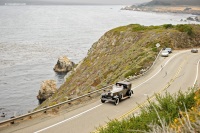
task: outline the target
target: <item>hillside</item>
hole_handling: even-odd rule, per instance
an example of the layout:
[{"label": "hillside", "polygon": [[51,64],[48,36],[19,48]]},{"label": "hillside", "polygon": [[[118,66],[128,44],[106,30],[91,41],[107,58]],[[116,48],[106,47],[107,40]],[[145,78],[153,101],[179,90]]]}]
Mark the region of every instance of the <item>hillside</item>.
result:
[{"label": "hillside", "polygon": [[81,63],[79,63],[72,73],[66,80],[66,81],[54,95],[41,104],[38,108],[55,104],[86,93],[106,86],[112,84],[117,81],[122,80],[130,76],[139,74],[142,69],[146,69],[151,66],[151,65],[160,49],[155,48],[156,43],[161,43],[161,48],[166,47],[171,47],[174,49],[178,49],[195,47],[200,46],[200,25],[180,25],[174,26],[170,24],[165,25],[161,26],[151,26],[147,27],[136,24],[131,24],[131,25],[119,27],[111,30],[106,33],[96,42],[93,45],[89,51],[87,57],[84,58]]},{"label": "hillside", "polygon": [[196,5],[194,6],[200,5],[200,1],[198,0],[152,0],[152,1],[147,3],[146,5]]},{"label": "hillside", "polygon": [[121,9],[124,10],[142,11],[148,12],[152,12],[167,13],[172,13],[189,14],[198,15],[197,19],[198,23],[200,21],[199,17],[200,13],[200,1],[198,0],[152,0],[152,1],[138,5],[127,6]]}]

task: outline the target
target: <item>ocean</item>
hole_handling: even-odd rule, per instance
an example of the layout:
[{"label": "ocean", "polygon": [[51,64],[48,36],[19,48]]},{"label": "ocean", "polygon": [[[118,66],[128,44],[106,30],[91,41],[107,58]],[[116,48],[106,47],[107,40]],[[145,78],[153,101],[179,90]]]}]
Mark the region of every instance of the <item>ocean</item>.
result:
[{"label": "ocean", "polygon": [[23,114],[34,109],[38,105],[38,101],[36,97],[40,88],[42,81],[50,79],[53,79],[57,81],[57,88],[64,82],[64,75],[56,74],[53,70],[53,68],[56,63],[59,56],[65,55],[74,62],[78,63],[86,56],[88,51],[94,42],[95,42],[106,32],[111,29],[116,27],[130,24],[153,25],[171,24],[192,23],[190,22],[179,21],[193,15],[188,14],[154,13],[120,10],[123,6],[80,6],[67,6],[0,6],[0,115],[5,112],[6,116],[5,118],[0,117],[0,121],[8,119],[12,116],[22,115]]}]

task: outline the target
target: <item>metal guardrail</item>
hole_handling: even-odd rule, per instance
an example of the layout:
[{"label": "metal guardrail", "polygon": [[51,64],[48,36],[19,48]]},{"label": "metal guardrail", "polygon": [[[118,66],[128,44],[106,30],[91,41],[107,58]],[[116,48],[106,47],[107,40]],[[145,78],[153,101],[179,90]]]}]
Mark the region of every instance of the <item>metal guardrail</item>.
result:
[{"label": "metal guardrail", "polygon": [[10,124],[14,124],[16,120],[17,121],[21,121],[27,118],[32,118],[33,115],[41,113],[45,113],[49,110],[55,109],[55,108],[59,109],[61,106],[72,102],[82,98],[85,97],[87,97],[93,94],[101,91],[105,91],[108,88],[112,86],[113,85],[108,85],[110,86],[107,86],[98,90],[96,90],[92,92],[88,93],[78,97],[65,101],[52,106],[47,107],[39,110],[37,110],[33,112],[29,113],[13,118],[3,121],[0,122],[0,128],[3,125]]},{"label": "metal guardrail", "polygon": [[[31,119],[33,115],[35,115],[41,113],[47,113],[48,110],[52,110],[56,108],[58,109],[63,105],[67,104],[82,98],[85,97],[89,96],[93,94],[101,91],[105,91],[108,88],[112,86],[113,85],[108,85],[110,86],[107,86],[98,90],[96,90],[87,94],[85,94],[81,96],[65,101],[52,106],[47,107],[39,110],[34,111],[30,113],[25,114],[20,116],[3,121],[0,122],[0,127],[4,126],[5,125],[16,124],[14,123],[22,121],[26,119]],[[146,73],[153,67],[159,56],[161,51],[160,51],[152,65],[148,70],[141,74],[134,77],[130,79],[126,79],[125,81],[131,81],[138,78],[142,76]]]}]

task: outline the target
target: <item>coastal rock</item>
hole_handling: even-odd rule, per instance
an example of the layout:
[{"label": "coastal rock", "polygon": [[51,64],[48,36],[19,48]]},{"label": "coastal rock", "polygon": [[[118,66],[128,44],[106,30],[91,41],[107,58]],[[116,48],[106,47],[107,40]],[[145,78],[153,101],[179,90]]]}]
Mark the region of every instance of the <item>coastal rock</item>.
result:
[{"label": "coastal rock", "polygon": [[196,16],[195,19],[197,22],[200,22],[200,16]]},{"label": "coastal rock", "polygon": [[187,20],[194,21],[194,18],[190,17],[188,17]]},{"label": "coastal rock", "polygon": [[54,68],[54,71],[57,72],[62,73],[66,73],[72,70],[75,64],[73,64],[75,63],[71,61],[65,56],[61,56],[60,58],[59,56],[57,63]]},{"label": "coastal rock", "polygon": [[187,20],[192,21],[200,22],[200,16],[195,16],[197,17],[188,17]]},{"label": "coastal rock", "polygon": [[40,104],[48,98],[52,96],[57,90],[56,85],[56,81],[54,80],[45,80],[47,81],[43,81],[40,88],[39,93],[37,97],[37,99],[38,99]]}]

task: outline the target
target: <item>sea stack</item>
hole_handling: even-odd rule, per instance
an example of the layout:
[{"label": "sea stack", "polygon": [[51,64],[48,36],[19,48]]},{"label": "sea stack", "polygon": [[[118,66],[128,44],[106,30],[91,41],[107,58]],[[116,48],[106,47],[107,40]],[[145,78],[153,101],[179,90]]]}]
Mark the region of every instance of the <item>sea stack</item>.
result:
[{"label": "sea stack", "polygon": [[59,56],[57,63],[54,68],[54,71],[60,73],[67,73],[72,70],[75,65],[75,63],[71,61],[65,56],[61,56],[60,58]]},{"label": "sea stack", "polygon": [[53,95],[57,90],[56,85],[56,81],[54,80],[45,80],[47,81],[43,81],[40,88],[39,93],[37,97],[37,99],[38,99],[40,104],[47,99]]}]

